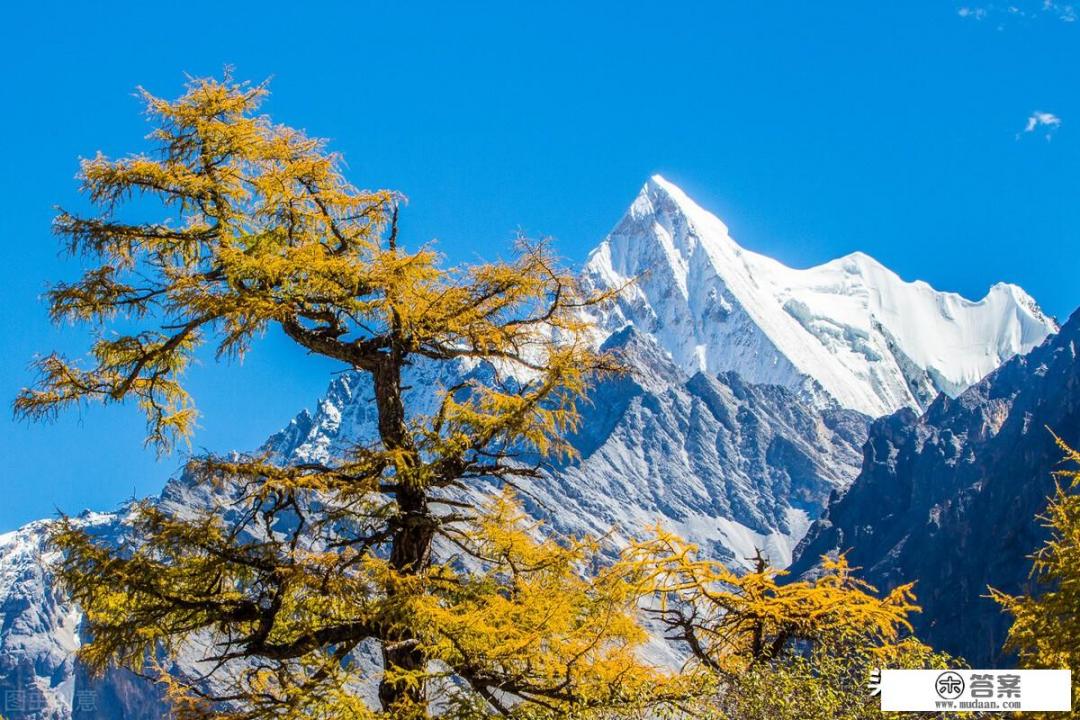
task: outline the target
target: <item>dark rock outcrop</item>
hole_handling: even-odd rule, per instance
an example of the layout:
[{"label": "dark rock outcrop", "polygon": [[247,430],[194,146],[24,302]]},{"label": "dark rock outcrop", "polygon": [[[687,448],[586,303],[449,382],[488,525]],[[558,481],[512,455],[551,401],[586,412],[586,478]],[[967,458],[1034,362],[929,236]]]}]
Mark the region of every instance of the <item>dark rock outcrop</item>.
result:
[{"label": "dark rock outcrop", "polygon": [[796,552],[793,575],[812,574],[820,555],[845,549],[864,577],[884,591],[913,579],[923,612],[914,619],[917,632],[935,647],[964,657],[976,667],[1008,663],[1001,649],[1010,621],[986,595],[988,585],[1013,594],[1029,586],[1030,555],[1047,537],[1036,516],[1044,510],[1055,485],[1052,473],[1062,457],[1050,430],[1074,447],[1080,443],[1080,310],[1054,335],[1026,356],[1017,356],[955,399],[940,395],[921,417],[906,409],[874,422],[865,448],[861,473],[848,491],[832,500],[824,518],[814,525]]}]

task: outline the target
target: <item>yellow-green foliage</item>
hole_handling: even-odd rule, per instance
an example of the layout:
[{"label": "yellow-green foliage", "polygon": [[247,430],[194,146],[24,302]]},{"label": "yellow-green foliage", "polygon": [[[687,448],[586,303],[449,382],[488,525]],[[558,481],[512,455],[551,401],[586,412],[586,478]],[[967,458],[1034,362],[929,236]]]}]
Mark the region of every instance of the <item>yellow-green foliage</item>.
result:
[{"label": "yellow-green foliage", "polygon": [[656,619],[668,637],[689,649],[689,659],[682,671],[684,683],[691,677],[698,693],[678,705],[691,716],[740,720],[808,720],[880,718],[879,702],[867,689],[873,668],[956,667],[954,660],[936,653],[910,635],[909,614],[918,610],[910,584],[900,586],[880,598],[875,589],[856,578],[845,557],[824,558],[820,576],[814,581],[780,582],[783,572],[770,568],[760,554],[751,572],[737,573],[715,561],[701,557],[696,547],[657,527],[653,538],[629,548],[618,566],[642,591],[645,611]]},{"label": "yellow-green foliage", "polygon": [[[884,655],[877,649],[853,646],[840,653],[820,645],[805,654],[792,654],[753,665],[726,679],[711,698],[700,700],[697,705],[702,716],[735,720],[873,720],[891,717],[904,718],[909,714],[881,713],[879,698],[869,693],[870,672],[876,668],[942,669],[959,666],[958,662],[948,656],[932,652],[928,647],[911,638],[892,645]],[[920,715],[934,718],[971,717],[971,713]]]},{"label": "yellow-green foliage", "polygon": [[696,662],[721,673],[740,672],[748,665],[776,658],[798,643],[824,645],[841,651],[848,647],[873,648],[883,653],[902,639],[902,632],[911,629],[906,616],[917,609],[910,584],[900,586],[880,599],[873,588],[856,578],[843,555],[835,559],[823,558],[822,576],[815,581],[779,582],[783,572],[772,569],[759,554],[753,571],[739,574],[717,562],[700,556],[697,548],[658,527],[654,538],[633,547],[622,564],[656,602],[646,611],[655,615],[672,637],[687,643]]},{"label": "yellow-green foliage", "polygon": [[[101,208],[100,216],[80,217],[61,211],[54,224],[70,252],[99,262],[75,282],[57,284],[48,295],[54,320],[86,321],[94,328],[93,366],[85,369],[54,353],[38,362],[42,382],[20,394],[15,409],[29,416],[43,416],[75,402],[137,400],[147,416],[151,440],[163,447],[190,434],[196,414],[179,380],[199,345],[212,340],[221,355],[245,353],[254,337],[275,322],[305,348],[370,371],[385,353],[445,360],[457,357],[505,358],[509,364],[534,368],[539,376],[533,393],[484,391],[463,404],[448,394],[443,442],[464,442],[469,430],[495,438],[511,423],[544,450],[575,416],[569,408],[534,401],[581,390],[584,375],[597,364],[597,356],[573,341],[585,329],[575,308],[599,299],[584,297],[542,244],[522,245],[514,261],[445,269],[433,249],[406,252],[397,245],[396,220],[400,197],[393,192],[357,190],[342,177],[339,158],[326,150],[325,143],[256,113],[267,87],[197,79],[182,98],[171,102],[143,92],[158,151],[116,160],[99,155],[82,163],[82,190]],[[163,213],[157,222],[124,222],[118,212],[135,194],[159,200]],[[148,326],[132,333],[120,320],[143,321]],[[556,349],[550,341],[553,334],[570,341]]]},{"label": "yellow-green foliage", "polygon": [[[59,522],[52,541],[62,554],[58,577],[85,611],[92,640],[79,653],[94,672],[118,664],[154,675],[163,683],[178,718],[427,718],[432,698],[447,717],[654,718],[699,711],[708,716],[740,707],[738,675],[748,687],[774,671],[782,688],[805,681],[807,662],[840,661],[855,652],[884,657],[900,648],[913,603],[908,585],[878,600],[839,558],[816,583],[782,583],[766,565],[739,576],[664,532],[619,554],[592,538],[556,539],[526,517],[510,492],[492,491],[541,472],[543,458],[573,453],[565,438],[580,422],[575,404],[595,374],[618,369],[612,359],[594,350],[582,308],[609,299],[584,292],[542,244],[520,243],[512,260],[448,269],[430,247],[408,250],[398,241],[398,195],[351,187],[326,145],[257,113],[266,87],[199,79],[175,102],[145,94],[156,152],[117,160],[99,156],[82,163],[83,188],[101,212],[88,218],[60,212],[55,229],[90,266],[78,281],[57,285],[48,295],[53,318],[88,323],[96,337],[86,367],[54,353],[39,361],[40,381],[17,398],[16,411],[35,418],[84,401],[135,402],[146,415],[149,440],[163,450],[191,434],[196,412],[181,379],[204,343],[223,356],[245,353],[262,332],[278,328],[301,347],[370,377],[379,437],[328,460],[284,467],[267,455],[195,458],[186,473],[221,506],[175,512],[147,502],[132,506],[129,543],[113,549],[67,518]],[[411,363],[448,363],[486,363],[494,380],[428,388],[428,417],[410,410],[401,375]],[[661,624],[695,659],[679,674],[668,673],[643,662],[644,617]],[[209,683],[170,672],[180,649],[202,656]],[[160,215],[151,222],[125,220],[126,203],[136,195],[159,201]],[[386,671],[370,678],[357,658],[375,648]],[[379,708],[367,707],[360,690],[377,683]]]},{"label": "yellow-green foliage", "polygon": [[[1050,539],[1033,556],[1032,574],[1038,590],[1033,596],[1011,596],[991,588],[991,594],[1014,619],[1007,638],[1006,649],[1017,652],[1022,666],[1031,668],[1073,669],[1074,707],[1080,707],[1080,571],[1080,495],[1076,492],[1080,484],[1080,454],[1058,439],[1058,444],[1064,454],[1066,468],[1056,473],[1060,481],[1044,515],[1039,517],[1050,531]],[[1046,717],[1061,717],[1056,712]]]},{"label": "yellow-green foliage", "polygon": [[[146,503],[135,528],[142,544],[119,558],[70,526],[55,537],[68,558],[63,572],[76,599],[85,607],[96,638],[81,653],[91,668],[104,668],[111,661],[139,670],[161,670],[153,660],[155,651],[171,652],[196,629],[214,629],[236,637],[219,643],[211,654],[222,661],[231,653],[263,658],[263,668],[235,676],[231,693],[242,696],[245,710],[216,717],[366,717],[373,714],[349,689],[370,678],[340,659],[362,639],[392,632],[419,647],[430,666],[421,673],[391,673],[405,685],[455,678],[466,681],[486,706],[516,717],[594,717],[617,706],[627,712],[688,695],[676,679],[642,662],[637,653],[646,637],[637,617],[638,588],[615,568],[589,573],[602,563],[596,541],[561,543],[546,538],[507,492],[487,502],[472,520],[446,534],[458,552],[416,574],[399,574],[385,559],[348,549],[295,551],[285,561],[276,557],[272,543],[230,544],[224,526],[209,519],[197,524],[175,520]],[[166,678],[180,717],[199,717],[210,708],[182,678]],[[275,576],[272,617],[257,606],[262,562]],[[470,717],[479,701],[471,693],[447,692],[453,716]],[[395,709],[396,717],[423,713],[405,701]],[[534,701],[512,711],[512,698]],[[266,662],[278,657],[296,660],[290,663]]]},{"label": "yellow-green foliage", "polygon": [[[276,326],[302,347],[371,376],[379,442],[353,448],[327,462],[281,467],[265,455],[193,459],[188,479],[220,492],[224,508],[175,514],[145,502],[133,507],[130,545],[110,549],[65,518],[53,539],[63,554],[59,577],[86,612],[92,640],[80,654],[93,671],[117,664],[158,675],[181,717],[364,717],[371,714],[358,693],[364,683],[378,683],[382,710],[396,717],[426,716],[429,690],[441,683],[454,708],[557,717],[644,706],[670,678],[639,661],[635,649],[644,641],[631,586],[619,576],[583,572],[599,563],[594,541],[556,543],[527,524],[510,495],[480,504],[489,487],[538,473],[539,459],[572,451],[563,437],[579,423],[575,403],[594,373],[615,369],[611,359],[594,351],[581,308],[607,299],[583,292],[543,244],[520,243],[512,260],[448,269],[430,247],[408,250],[398,240],[398,195],[356,189],[342,177],[339,160],[322,143],[257,113],[266,87],[199,79],[175,102],[142,93],[154,128],[155,152],[116,160],[99,156],[82,163],[83,189],[101,212],[88,218],[60,212],[55,229],[91,265],[77,282],[58,284],[48,295],[53,318],[89,323],[95,337],[88,367],[54,354],[39,362],[40,382],[17,397],[16,411],[35,418],[79,402],[134,400],[146,415],[149,440],[164,450],[190,435],[196,413],[181,378],[201,345],[212,342],[220,356],[244,353],[257,335]],[[454,363],[487,362],[496,380],[434,389],[436,412],[422,417],[407,408],[401,372],[413,362]],[[215,682],[210,687],[169,673],[170,658],[184,646],[199,649]],[[159,201],[160,217],[149,222],[124,219],[132,196]],[[364,677],[356,651],[370,641],[387,667],[381,677]]]}]

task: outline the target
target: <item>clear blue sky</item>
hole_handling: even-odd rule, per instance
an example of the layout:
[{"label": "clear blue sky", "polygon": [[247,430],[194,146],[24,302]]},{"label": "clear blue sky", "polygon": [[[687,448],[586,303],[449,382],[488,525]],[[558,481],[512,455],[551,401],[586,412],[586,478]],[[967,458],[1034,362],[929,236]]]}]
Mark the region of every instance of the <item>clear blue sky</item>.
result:
[{"label": "clear blue sky", "polygon": [[[414,243],[434,238],[454,261],[501,250],[517,229],[553,236],[567,260],[578,263],[616,221],[648,174],[661,172],[723,218],[741,243],[795,265],[810,265],[859,248],[908,277],[978,298],[998,279],[1020,283],[1051,313],[1064,317],[1080,303],[1080,91],[1080,23],[1065,3],[963,4],[946,1],[891,3],[466,3],[238,3],[19,3],[8,8],[0,35],[4,85],[0,289],[0,395],[6,404],[31,377],[26,365],[36,353],[83,348],[81,331],[49,326],[39,297],[48,281],[71,277],[76,267],[59,256],[49,226],[53,204],[81,208],[73,177],[78,156],[139,150],[147,128],[131,92],[139,83],[157,94],[176,95],[186,73],[213,74],[229,63],[243,79],[274,77],[268,111],[282,121],[328,138],[346,155],[355,184],[399,189],[411,197],[402,230]],[[113,508],[126,497],[156,492],[181,459],[158,460],[141,446],[142,424],[134,409],[115,407],[67,416],[52,426],[9,422],[0,434],[0,531],[54,512]],[[331,366],[311,363],[273,334],[239,367],[199,366],[190,379],[203,415],[196,445],[216,450],[254,447],[322,392]]]}]

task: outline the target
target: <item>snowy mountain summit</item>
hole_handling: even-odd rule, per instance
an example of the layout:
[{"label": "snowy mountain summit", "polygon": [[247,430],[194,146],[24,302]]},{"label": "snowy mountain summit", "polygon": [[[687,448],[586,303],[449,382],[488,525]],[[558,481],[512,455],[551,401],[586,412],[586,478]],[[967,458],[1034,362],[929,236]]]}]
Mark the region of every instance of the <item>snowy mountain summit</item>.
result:
[{"label": "snowy mountain summit", "polygon": [[1014,355],[1030,351],[1058,328],[1027,293],[1015,285],[997,283],[981,301],[971,301],[954,293],[938,292],[923,281],[907,282],[869,256],[857,252],[809,269],[795,269],[738,246],[722,221],[695,203],[680,189],[657,174],[649,180],[615,229],[589,256],[583,272],[595,288],[619,287],[637,277],[600,321],[609,332],[631,323],[639,332],[652,335],[684,371],[715,374],[734,370],[746,382],[781,385],[818,399],[832,398],[842,406],[876,417],[906,406],[923,410],[940,391],[954,397]]}]

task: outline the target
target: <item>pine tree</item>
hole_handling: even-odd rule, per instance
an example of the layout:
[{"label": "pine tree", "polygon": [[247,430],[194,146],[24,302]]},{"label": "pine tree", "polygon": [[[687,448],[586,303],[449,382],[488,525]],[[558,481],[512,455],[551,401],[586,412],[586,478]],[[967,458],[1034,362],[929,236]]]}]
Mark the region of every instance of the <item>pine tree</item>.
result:
[{"label": "pine tree", "polygon": [[[354,189],[325,144],[258,113],[267,88],[225,80],[195,79],[177,101],[143,93],[157,152],[112,160],[100,155],[81,163],[82,187],[100,213],[86,216],[60,211],[54,229],[90,266],[76,282],[58,284],[47,295],[53,319],[89,323],[95,338],[86,365],[54,353],[38,361],[39,381],[16,398],[16,412],[35,419],[84,402],[136,403],[146,418],[149,441],[165,452],[190,436],[197,416],[182,376],[202,346],[213,347],[219,357],[243,355],[259,335],[278,328],[301,347],[371,378],[379,439],[328,461],[281,466],[265,455],[194,458],[186,469],[190,480],[229,491],[228,523],[211,509],[173,514],[149,502],[135,505],[128,544],[113,550],[65,517],[53,537],[63,556],[58,577],[85,611],[91,640],[79,653],[93,671],[117,663],[163,681],[180,718],[370,717],[358,688],[376,680],[382,711],[394,717],[425,717],[432,693],[459,716],[489,712],[526,717],[575,717],[635,707],[659,694],[667,679],[640,662],[636,649],[646,636],[637,623],[635,586],[619,573],[598,570],[596,541],[553,541],[523,515],[512,496],[485,490],[541,471],[535,458],[570,454],[564,435],[579,423],[575,403],[594,374],[615,369],[611,359],[593,350],[581,309],[607,298],[586,294],[541,243],[521,243],[513,260],[449,269],[429,246],[407,251],[399,241],[397,194]],[[410,410],[402,375],[414,363],[446,364],[485,363],[495,380],[426,389],[438,398],[429,417]],[[201,647],[210,683],[170,673],[171,659],[184,648]],[[365,677],[355,655],[365,643],[377,644],[385,670],[380,679]]]},{"label": "pine tree", "polygon": [[[1011,596],[991,588],[991,596],[1014,618],[1004,649],[1018,653],[1021,665],[1028,668],[1073,669],[1073,689],[1074,707],[1080,708],[1080,682],[1076,669],[1080,667],[1080,495],[1076,491],[1080,484],[1080,453],[1055,437],[1064,455],[1063,464],[1068,467],[1055,473],[1059,481],[1045,513],[1039,517],[1050,531],[1050,539],[1033,555],[1032,575],[1035,581],[1035,591],[1032,595]],[[1059,717],[1058,713],[1048,713],[1046,717]]]}]

